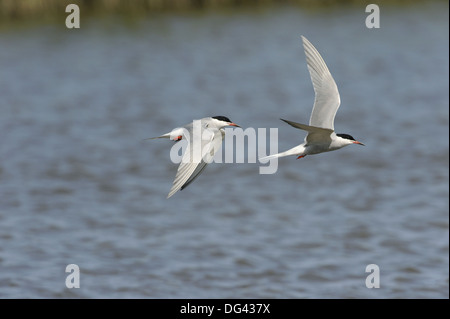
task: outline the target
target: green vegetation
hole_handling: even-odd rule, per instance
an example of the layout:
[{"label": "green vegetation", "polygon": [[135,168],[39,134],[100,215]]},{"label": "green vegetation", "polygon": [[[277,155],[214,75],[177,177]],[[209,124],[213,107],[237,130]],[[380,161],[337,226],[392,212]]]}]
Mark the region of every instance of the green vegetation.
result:
[{"label": "green vegetation", "polygon": [[59,21],[66,18],[65,8],[69,3],[77,4],[80,8],[81,15],[103,15],[107,14],[132,15],[140,15],[158,12],[173,12],[191,10],[222,9],[227,9],[244,7],[249,8],[268,7],[278,5],[289,5],[307,8],[315,8],[335,6],[351,5],[366,6],[367,4],[374,3],[380,6],[405,5],[426,2],[423,0],[0,0],[0,20],[2,24],[6,24],[33,20],[36,21]]}]

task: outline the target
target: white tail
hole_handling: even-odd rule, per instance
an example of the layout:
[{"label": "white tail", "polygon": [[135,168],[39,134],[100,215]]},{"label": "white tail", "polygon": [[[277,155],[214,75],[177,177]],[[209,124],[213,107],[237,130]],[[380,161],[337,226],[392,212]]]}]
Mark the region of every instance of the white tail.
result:
[{"label": "white tail", "polygon": [[293,155],[304,155],[305,148],[303,145],[299,145],[295,147],[288,150],[284,152],[279,153],[270,155],[265,157],[260,158],[259,160],[262,161],[270,160],[270,159],[288,156]]}]

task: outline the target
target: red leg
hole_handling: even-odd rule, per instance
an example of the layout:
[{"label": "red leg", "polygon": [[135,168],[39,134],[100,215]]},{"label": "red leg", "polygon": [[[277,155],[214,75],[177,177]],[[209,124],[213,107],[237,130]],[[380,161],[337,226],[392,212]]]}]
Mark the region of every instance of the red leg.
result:
[{"label": "red leg", "polygon": [[298,156],[297,159],[303,158],[307,155],[300,155],[302,156]]}]

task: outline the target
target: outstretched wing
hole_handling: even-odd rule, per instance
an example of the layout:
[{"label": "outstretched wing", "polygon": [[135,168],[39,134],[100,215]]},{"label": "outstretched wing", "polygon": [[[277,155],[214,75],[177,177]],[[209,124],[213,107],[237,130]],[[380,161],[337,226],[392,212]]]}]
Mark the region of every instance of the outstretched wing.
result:
[{"label": "outstretched wing", "polygon": [[188,146],[183,156],[173,183],[173,185],[167,197],[168,198],[175,194],[178,190],[186,188],[191,183],[198,177],[212,160],[214,155],[221,146],[224,135],[223,130],[218,130],[208,129],[209,138],[204,139],[200,138],[194,142],[192,133],[191,138],[188,143]]},{"label": "outstretched wing", "polygon": [[302,36],[303,44],[307,62],[308,70],[309,70],[315,93],[315,100],[309,123],[312,126],[331,129],[334,130],[334,119],[337,111],[340,105],[340,97],[337,86],[328,68],[323,59],[316,49],[306,38]]},{"label": "outstretched wing", "polygon": [[331,129],[312,126],[299,123],[287,120],[281,119],[281,120],[294,127],[300,129],[304,130],[308,132],[307,136],[305,138],[305,142],[308,144],[314,143],[318,144],[327,143],[331,142],[331,135],[334,131]]}]

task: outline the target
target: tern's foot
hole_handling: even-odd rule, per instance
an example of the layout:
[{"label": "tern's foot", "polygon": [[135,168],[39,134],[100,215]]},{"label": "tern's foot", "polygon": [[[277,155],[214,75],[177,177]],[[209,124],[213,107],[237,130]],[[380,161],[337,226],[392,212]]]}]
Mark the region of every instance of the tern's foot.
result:
[{"label": "tern's foot", "polygon": [[180,141],[182,139],[182,135],[180,135],[178,136],[172,140],[176,141]]},{"label": "tern's foot", "polygon": [[302,156],[298,156],[297,159],[303,158],[307,155],[300,155]]}]

